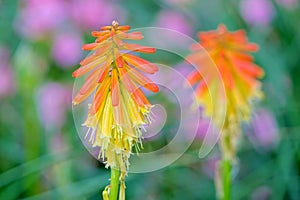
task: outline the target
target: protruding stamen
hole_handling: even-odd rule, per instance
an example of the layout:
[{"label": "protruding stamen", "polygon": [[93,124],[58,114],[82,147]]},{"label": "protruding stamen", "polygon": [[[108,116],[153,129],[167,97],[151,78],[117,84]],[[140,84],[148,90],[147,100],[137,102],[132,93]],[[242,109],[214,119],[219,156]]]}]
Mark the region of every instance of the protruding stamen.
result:
[{"label": "protruding stamen", "polygon": [[119,24],[118,23],[116,20],[113,20],[112,25],[114,28],[117,28]]}]

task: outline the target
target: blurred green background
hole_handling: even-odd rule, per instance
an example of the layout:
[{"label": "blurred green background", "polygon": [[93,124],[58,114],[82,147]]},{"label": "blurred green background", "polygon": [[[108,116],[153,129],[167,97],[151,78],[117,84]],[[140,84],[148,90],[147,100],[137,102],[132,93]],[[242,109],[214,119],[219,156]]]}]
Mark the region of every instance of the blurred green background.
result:
[{"label": "blurred green background", "polygon": [[[89,33],[103,25],[111,24],[112,19],[117,19],[120,24],[128,24],[133,28],[156,26],[174,29],[197,39],[197,32],[216,29],[219,23],[225,23],[229,30],[246,29],[250,41],[260,44],[260,50],[255,55],[256,62],[265,70],[266,75],[262,81],[265,97],[255,108],[255,113],[251,122],[243,126],[243,134],[240,142],[238,155],[240,159],[237,165],[233,188],[233,199],[253,199],[257,200],[272,199],[300,199],[299,179],[300,169],[300,78],[300,2],[296,0],[163,0],[146,1],[132,0],[123,1],[85,0],[0,0],[0,199],[100,199],[103,188],[109,184],[109,170],[105,169],[103,164],[94,159],[83,146],[76,131],[72,115],[71,103],[73,79],[71,75],[86,52],[81,51],[81,45],[93,41]],[[127,178],[127,199],[215,199],[215,190],[213,180],[215,164],[219,157],[217,148],[205,159],[197,159],[197,149],[207,127],[204,121],[198,132],[195,143],[187,153],[172,165],[159,171],[142,174],[130,174]],[[172,110],[176,104],[163,93],[150,97],[156,102],[161,101]],[[177,121],[169,118],[173,115],[168,112],[168,120],[161,133],[170,132],[177,127]],[[159,137],[154,139],[160,145]]]}]

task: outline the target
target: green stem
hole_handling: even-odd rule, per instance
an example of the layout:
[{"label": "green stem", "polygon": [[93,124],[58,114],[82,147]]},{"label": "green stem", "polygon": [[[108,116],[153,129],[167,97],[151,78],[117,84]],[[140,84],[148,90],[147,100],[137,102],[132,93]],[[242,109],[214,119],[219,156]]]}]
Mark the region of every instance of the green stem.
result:
[{"label": "green stem", "polygon": [[111,181],[110,185],[111,187],[110,189],[109,200],[117,200],[118,196],[119,180],[120,175],[120,171],[117,169],[115,169],[111,168]]},{"label": "green stem", "polygon": [[231,161],[229,160],[222,160],[222,185],[223,195],[222,200],[230,200],[231,198],[231,168],[232,170]]}]

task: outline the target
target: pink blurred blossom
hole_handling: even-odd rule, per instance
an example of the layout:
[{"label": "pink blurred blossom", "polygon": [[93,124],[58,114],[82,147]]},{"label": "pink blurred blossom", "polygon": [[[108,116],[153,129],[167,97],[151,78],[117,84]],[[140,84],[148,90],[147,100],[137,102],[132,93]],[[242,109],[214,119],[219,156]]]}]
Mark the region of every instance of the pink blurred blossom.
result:
[{"label": "pink blurred blossom", "polygon": [[177,6],[175,7],[180,7],[192,2],[192,0],[165,0],[166,3],[172,5]]},{"label": "pink blurred blossom", "polygon": [[192,28],[187,19],[181,14],[177,12],[162,10],[158,15],[155,24],[155,26],[171,29],[175,30],[184,34],[191,35],[192,32]]},{"label": "pink blurred blossom", "polygon": [[69,146],[65,140],[62,133],[58,133],[54,135],[53,135],[50,141],[50,144],[52,152],[55,153],[63,152],[65,150],[69,148]]},{"label": "pink blurred blossom", "polygon": [[[204,140],[204,138],[208,135],[212,135],[214,136],[218,134],[213,134],[217,131],[216,129],[213,125],[210,119],[203,117],[203,113],[204,109],[203,107],[199,107],[198,110],[200,114],[201,119],[198,121],[198,119],[190,120],[185,126],[189,127],[193,127],[192,124],[194,124],[198,122],[198,128],[195,137],[196,140]],[[189,73],[194,69],[190,66],[183,62],[174,67],[175,70],[184,77],[187,77]],[[186,105],[191,105],[192,107],[193,102],[192,95],[194,94],[187,93],[185,89],[181,90],[178,90],[188,97],[184,100]],[[179,88],[184,87],[183,83],[178,83],[177,79],[175,77],[171,77],[170,80],[170,84],[174,84],[174,87],[178,87]],[[191,130],[187,132],[187,137],[191,137],[194,135],[189,135],[189,133],[193,133],[193,130]],[[209,143],[213,141],[213,138],[209,137],[208,136],[207,141]]]},{"label": "pink blurred blossom", "polygon": [[261,186],[257,188],[256,188],[252,194],[251,196],[251,200],[266,200],[271,199],[272,194],[272,190],[267,186]]},{"label": "pink blurred blossom", "polygon": [[124,19],[126,18],[126,14],[124,10],[120,7],[118,5],[114,4],[109,1],[99,0],[74,0],[72,1],[71,2],[71,13],[72,17],[76,23],[78,23],[81,27],[92,30],[96,30],[100,28],[101,26],[106,25],[110,25],[113,20],[118,20],[120,24],[121,23],[124,23]]},{"label": "pink blurred blossom", "polygon": [[58,35],[54,37],[54,40],[52,48],[52,56],[55,61],[59,67],[66,68],[71,67],[77,64],[80,60],[82,51],[81,50],[82,41],[80,36],[78,34],[72,33],[64,33],[62,34],[58,34]]},{"label": "pink blurred blossom", "polygon": [[38,104],[38,110],[40,119],[43,124],[47,129],[60,128],[64,123],[66,119],[66,114],[67,108],[71,106],[72,91],[71,88],[62,85],[58,83],[52,82],[51,82],[44,85],[40,88],[39,89],[37,98]]},{"label": "pink blurred blossom", "polygon": [[216,155],[214,155],[209,158],[203,161],[202,170],[206,176],[212,179],[214,179],[215,175],[215,173],[218,163],[220,160],[220,156]]},{"label": "pink blurred blossom", "polygon": [[251,25],[257,25],[264,26],[269,24],[273,18],[275,13],[275,11],[271,1],[269,0],[244,0],[240,2],[240,12],[245,21]]},{"label": "pink blurred blossom", "polygon": [[276,121],[270,112],[266,110],[262,109],[261,109],[256,112],[256,113],[253,118],[251,124],[251,130],[249,134],[249,137],[252,143],[257,147],[271,148],[275,146],[277,143],[279,139],[278,127]]},{"label": "pink blurred blossom", "polygon": [[276,0],[277,3],[285,7],[290,9],[295,8],[297,7],[299,3],[298,0]]},{"label": "pink blurred blossom", "polygon": [[48,34],[58,27],[63,24],[67,17],[68,13],[66,7],[65,1],[57,0],[23,0],[22,3],[19,16],[17,18],[16,24],[17,31],[19,31],[26,37],[35,39],[39,39],[44,36]]},{"label": "pink blurred blossom", "polygon": [[211,121],[211,120],[204,118],[202,118],[199,123],[199,125],[196,137],[197,139],[202,140],[204,139],[206,135],[211,134],[215,134],[212,132],[216,131],[213,129],[213,125]]},{"label": "pink blurred blossom", "polygon": [[3,97],[8,96],[14,93],[15,89],[15,86],[13,73],[10,67],[0,67],[1,72],[0,75],[0,97]]},{"label": "pink blurred blossom", "polygon": [[[162,79],[169,84],[164,86],[165,87],[160,86],[160,94],[170,95],[170,92],[185,98],[183,98],[180,105],[178,103],[178,97],[171,96],[168,100],[176,104],[176,106],[182,106],[180,109],[189,109],[189,112],[199,112],[201,119],[195,119],[191,118],[183,120],[187,121],[182,124],[186,139],[194,139],[202,142],[206,135],[209,135],[206,141],[206,145],[214,143],[215,137],[219,134],[213,134],[217,131],[212,124],[210,119],[202,117],[203,109],[201,106],[198,110],[192,108],[193,102],[193,93],[191,92],[191,88],[187,89],[185,84],[188,83],[185,77],[194,69],[190,66],[185,63],[187,62],[182,62],[177,65],[172,67],[173,70],[168,70],[168,73],[160,74],[155,74],[149,78],[155,83],[161,83]],[[151,130],[160,130],[167,118],[167,114],[165,110],[159,109],[154,108],[155,117],[154,122],[150,127],[150,133],[156,134],[157,132]],[[155,95],[154,93],[145,90],[145,94],[148,96]],[[195,129],[196,126],[199,129]]]},{"label": "pink blurred blossom", "polygon": [[15,92],[15,83],[13,71],[9,62],[9,57],[10,55],[8,49],[4,48],[5,47],[0,47],[0,98],[3,97],[5,97],[11,95]]}]

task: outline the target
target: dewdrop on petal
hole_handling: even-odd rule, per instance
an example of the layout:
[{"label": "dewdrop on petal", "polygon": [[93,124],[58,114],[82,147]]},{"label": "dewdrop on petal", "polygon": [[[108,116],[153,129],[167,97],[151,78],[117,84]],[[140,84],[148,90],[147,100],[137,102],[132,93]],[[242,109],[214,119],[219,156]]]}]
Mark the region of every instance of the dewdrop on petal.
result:
[{"label": "dewdrop on petal", "polygon": [[75,78],[88,74],[83,85],[72,101],[74,105],[79,104],[92,95],[92,101],[89,107],[88,115],[83,125],[89,128],[84,138],[91,143],[93,147],[100,147],[99,158],[104,160],[107,167],[119,169],[122,173],[121,178],[125,175],[129,165],[129,159],[134,147],[138,150],[142,148],[142,130],[149,124],[151,119],[149,115],[152,107],[140,88],[142,87],[156,93],[159,89],[158,86],[143,74],[153,74],[158,71],[158,67],[151,63],[135,55],[130,54],[131,52],[150,53],[155,53],[155,48],[129,43],[125,40],[141,40],[144,36],[139,32],[128,32],[131,26],[119,26],[118,21],[113,21],[111,26],[105,26],[101,27],[100,31],[93,31],[92,36],[96,37],[95,42],[83,45],[83,50],[90,50],[93,52],[80,62],[80,67],[72,73]]}]

